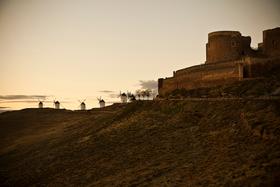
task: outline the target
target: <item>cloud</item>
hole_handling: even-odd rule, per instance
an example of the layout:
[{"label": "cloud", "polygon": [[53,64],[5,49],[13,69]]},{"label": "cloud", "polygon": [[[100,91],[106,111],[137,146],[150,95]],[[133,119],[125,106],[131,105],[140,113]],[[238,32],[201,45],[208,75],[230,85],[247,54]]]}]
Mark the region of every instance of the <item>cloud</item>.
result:
[{"label": "cloud", "polygon": [[[0,103],[4,104],[5,103],[37,103],[40,101],[34,100],[0,100]],[[58,100],[61,104],[66,103],[71,103],[71,101],[59,100]],[[46,100],[41,102],[45,103],[53,103],[53,101],[51,100]]]},{"label": "cloud", "polygon": [[0,105],[0,113],[2,113],[8,111],[9,111],[10,107],[1,107]]},{"label": "cloud", "polygon": [[11,107],[1,107],[0,105],[0,110],[9,108]]},{"label": "cloud", "polygon": [[45,100],[50,96],[44,95],[0,95],[0,103],[37,103],[39,99],[40,100],[46,103],[51,103],[54,101],[49,101]]},{"label": "cloud", "polygon": [[43,100],[47,98],[49,96],[43,95],[0,95],[0,100],[22,100],[22,99],[26,100],[30,99]]},{"label": "cloud", "polygon": [[[35,100],[0,100],[0,103],[36,103],[39,101]],[[42,101],[45,103],[53,103],[53,101]]]},{"label": "cloud", "polygon": [[153,80],[140,80],[139,83],[140,81],[139,85],[140,83],[141,89],[146,89],[157,90],[158,85],[157,81]]},{"label": "cloud", "polygon": [[101,93],[105,93],[109,94],[110,93],[114,93],[114,91],[108,90],[102,90],[98,91]]}]

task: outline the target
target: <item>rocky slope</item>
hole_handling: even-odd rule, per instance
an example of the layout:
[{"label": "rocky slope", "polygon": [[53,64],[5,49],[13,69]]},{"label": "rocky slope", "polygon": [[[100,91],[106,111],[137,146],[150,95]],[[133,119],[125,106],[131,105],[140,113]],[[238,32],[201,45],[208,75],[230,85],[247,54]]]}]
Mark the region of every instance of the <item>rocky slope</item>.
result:
[{"label": "rocky slope", "polygon": [[162,100],[158,101],[135,102],[125,105],[115,105],[101,109],[96,109],[84,112],[47,109],[28,109],[0,114],[0,186],[34,186],[39,185],[62,186],[213,186],[279,186],[280,168],[280,101],[274,100],[239,100],[203,101],[174,101]]}]

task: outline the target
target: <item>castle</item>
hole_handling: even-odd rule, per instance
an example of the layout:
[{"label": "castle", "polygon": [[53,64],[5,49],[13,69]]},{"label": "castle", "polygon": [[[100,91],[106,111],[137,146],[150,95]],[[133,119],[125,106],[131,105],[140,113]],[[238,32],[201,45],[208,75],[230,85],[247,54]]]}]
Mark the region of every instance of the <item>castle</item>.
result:
[{"label": "castle", "polygon": [[174,71],[172,77],[158,79],[158,86],[159,96],[166,96],[173,91],[177,89],[185,89],[187,90],[205,87],[211,87],[228,84],[246,79],[262,77],[265,77],[269,71],[274,68],[280,68],[280,27],[263,31],[263,42],[258,44],[258,49],[252,49],[250,45],[251,43],[251,36],[242,36],[240,32],[236,31],[221,31],[213,32],[208,34],[208,42],[206,45],[206,60],[205,64],[198,65]]}]

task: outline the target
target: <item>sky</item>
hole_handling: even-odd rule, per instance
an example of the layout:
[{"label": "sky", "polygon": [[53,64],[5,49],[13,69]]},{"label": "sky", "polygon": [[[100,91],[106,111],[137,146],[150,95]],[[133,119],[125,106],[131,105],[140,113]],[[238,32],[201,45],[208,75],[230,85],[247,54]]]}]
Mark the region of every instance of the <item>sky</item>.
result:
[{"label": "sky", "polygon": [[61,101],[62,107],[70,109],[77,109],[79,105],[78,100],[86,100],[87,108],[98,107],[98,102],[96,98],[101,96],[108,104],[120,100],[115,96],[121,91],[134,91],[141,88],[152,88],[157,86],[157,78],[172,76],[172,71],[191,66],[204,63],[208,33],[221,30],[238,30],[245,36],[249,35],[252,39],[251,47],[256,47],[258,43],[262,42],[262,31],[280,26],[280,0],[135,0],[0,0],[0,110],[9,110],[30,107],[37,107],[38,100],[45,100],[45,106],[52,107],[53,98]]}]

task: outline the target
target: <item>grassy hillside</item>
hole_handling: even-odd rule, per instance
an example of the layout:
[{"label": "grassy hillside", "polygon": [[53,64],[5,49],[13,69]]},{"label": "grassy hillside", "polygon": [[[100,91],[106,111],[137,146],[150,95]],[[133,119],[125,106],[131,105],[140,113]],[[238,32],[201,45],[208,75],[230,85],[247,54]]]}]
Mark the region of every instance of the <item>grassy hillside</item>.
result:
[{"label": "grassy hillside", "polygon": [[64,110],[42,109],[28,109],[20,111],[8,112],[0,114],[0,186],[19,186],[44,185],[59,186],[63,185],[72,186],[213,186],[278,186],[280,174],[280,101],[236,101],[232,100],[218,101],[162,101],[137,102],[125,105],[115,105],[101,109],[96,109],[84,112],[76,112]]}]

